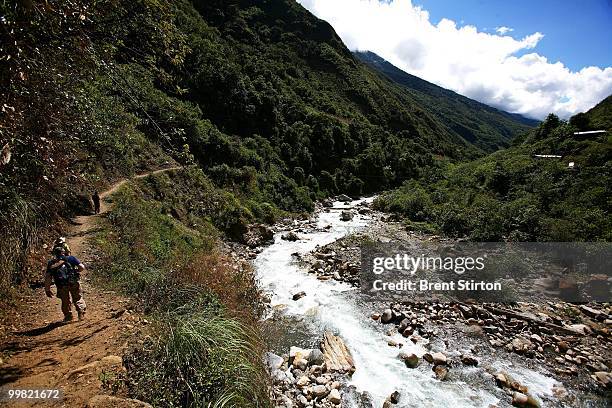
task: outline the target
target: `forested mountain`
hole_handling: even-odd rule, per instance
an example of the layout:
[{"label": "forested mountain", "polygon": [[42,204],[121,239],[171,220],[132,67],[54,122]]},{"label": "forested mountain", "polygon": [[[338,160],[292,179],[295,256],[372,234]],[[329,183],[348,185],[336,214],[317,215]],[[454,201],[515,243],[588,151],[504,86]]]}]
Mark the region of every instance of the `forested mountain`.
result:
[{"label": "forested mountain", "polygon": [[513,137],[528,130],[540,122],[520,115],[502,111],[438,86],[401,70],[374,53],[370,52],[356,52],[355,56],[363,62],[384,75],[394,82],[404,87],[427,112],[440,121],[449,133],[457,133],[467,141],[489,151],[508,145]]},{"label": "forested mountain", "polygon": [[510,137],[510,128],[501,128],[496,137],[492,130],[469,138],[449,125],[449,118],[434,114],[416,95],[378,75],[355,58],[327,23],[316,18],[293,0],[178,1],[165,3],[150,0],[78,2],[19,1],[0,4],[1,68],[0,146],[12,155],[0,174],[2,225],[14,232],[16,248],[31,241],[17,238],[78,210],[79,195],[112,179],[173,160],[198,165],[237,204],[233,218],[240,225],[268,217],[277,210],[299,211],[312,209],[313,199],[340,192],[356,195],[393,187],[438,160],[460,160],[484,154],[478,146],[490,147]]},{"label": "forested mountain", "polygon": [[[378,207],[402,215],[413,228],[441,232],[448,235],[463,236],[482,241],[512,240],[517,241],[608,241],[612,240],[612,141],[612,98],[608,97],[588,112],[576,115],[566,122],[552,114],[525,137],[516,139],[511,147],[470,162],[433,168],[423,172],[424,176],[407,182],[403,187],[383,195],[378,202]],[[601,134],[575,134],[580,131],[596,129],[609,131]]]}]

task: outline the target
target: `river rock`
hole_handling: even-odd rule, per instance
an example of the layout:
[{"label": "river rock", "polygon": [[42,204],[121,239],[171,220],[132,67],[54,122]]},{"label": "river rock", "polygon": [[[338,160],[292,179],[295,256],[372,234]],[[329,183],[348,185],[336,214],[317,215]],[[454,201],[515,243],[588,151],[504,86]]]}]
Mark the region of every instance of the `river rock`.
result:
[{"label": "river rock", "polygon": [[406,327],[401,333],[403,337],[407,337],[411,336],[414,332],[414,328],[410,326]]},{"label": "river rock", "polygon": [[330,381],[331,380],[327,377],[323,376],[320,376],[316,378],[315,381],[318,385],[327,385]]},{"label": "river rock", "polygon": [[303,375],[296,381],[296,385],[301,388],[309,384],[310,382],[309,376]]},{"label": "river rock", "polygon": [[518,392],[513,392],[512,404],[518,407],[535,408],[539,408],[540,404],[532,397],[528,395]]},{"label": "river rock", "polygon": [[300,239],[298,235],[295,232],[291,231],[287,233],[282,235],[281,238],[283,240],[290,241],[292,242],[297,241]]},{"label": "river rock", "polygon": [[283,364],[284,360],[282,357],[270,352],[267,352],[264,357],[266,365],[268,368],[270,372],[272,372],[276,370],[279,370]]},{"label": "river rock", "polygon": [[416,368],[419,364],[419,359],[417,355],[413,353],[400,352],[398,356],[405,363],[407,367],[412,368]]},{"label": "river rock", "polygon": [[352,212],[350,211],[342,211],[340,217],[341,221],[348,221],[352,220],[354,216]]},{"label": "river rock", "polygon": [[339,405],[341,402],[341,395],[338,389],[332,389],[329,394],[328,396],[328,400],[332,403],[336,405]]},{"label": "river rock", "polygon": [[326,396],[329,392],[327,388],[323,385],[316,385],[311,388],[311,393],[317,398],[321,398]]},{"label": "river rock", "polygon": [[590,334],[592,332],[591,328],[584,324],[574,324],[569,326],[570,329],[575,331],[578,333],[586,335]]},{"label": "river rock", "polygon": [[328,331],[326,331],[321,342],[320,347],[324,355],[327,372],[331,373],[336,372],[352,374],[356,369],[354,361],[350,352],[342,339]]},{"label": "river rock", "polygon": [[301,408],[304,408],[310,406],[310,404],[306,396],[302,394],[299,394],[296,399],[297,399],[298,406]]},{"label": "river rock", "polygon": [[318,349],[313,349],[310,353],[308,357],[308,361],[309,365],[314,366],[319,366],[323,364],[324,362],[324,356],[322,352]]},{"label": "river rock", "polygon": [[247,231],[243,235],[243,242],[250,247],[253,248],[263,245],[269,242],[273,242],[274,237],[274,233],[271,228],[263,224],[252,224],[247,227]]},{"label": "river rock", "polygon": [[300,370],[305,371],[308,366],[308,362],[306,359],[302,358],[295,358],[293,362],[293,366],[296,368]]},{"label": "river rock", "polygon": [[382,323],[386,324],[391,322],[393,318],[393,313],[391,309],[385,309],[382,314],[380,318]]},{"label": "river rock", "polygon": [[290,346],[289,357],[289,363],[292,364],[295,359],[303,359],[307,360],[312,351],[313,350],[300,348],[301,347],[292,346],[291,348]]},{"label": "river rock", "polygon": [[348,202],[352,201],[351,197],[347,196],[349,195],[342,194],[336,197],[337,201]]},{"label": "river rock", "polygon": [[400,392],[396,390],[389,396],[389,401],[394,404],[398,404],[400,399]]},{"label": "river rock", "polygon": [[433,357],[431,353],[426,353],[423,355],[423,359],[429,363],[433,363]]},{"label": "river rock", "polygon": [[434,366],[433,370],[437,379],[441,381],[445,380],[448,374],[448,370],[445,366],[441,365],[438,365]]},{"label": "river rock", "polygon": [[294,406],[293,400],[286,395],[282,394],[280,396],[281,401],[280,405],[276,405],[276,408],[293,408]]},{"label": "river rock", "polygon": [[310,366],[309,371],[310,374],[314,376],[320,376],[323,372],[323,364],[319,365],[314,365]]},{"label": "river rock", "polygon": [[514,351],[517,353],[522,353],[526,351],[531,349],[533,347],[533,343],[529,340],[521,336],[516,336],[509,345],[509,349]]},{"label": "river rock", "polygon": [[495,376],[495,380],[498,387],[502,388],[506,388],[507,387],[509,382],[508,379],[505,374],[501,373],[497,373]]},{"label": "river rock", "polygon": [[410,326],[411,322],[408,318],[404,318],[400,323],[398,326],[398,332],[402,333],[404,330]]},{"label": "river rock", "polygon": [[433,353],[432,356],[433,364],[437,366],[438,365],[445,365],[447,362],[447,358],[445,354],[441,352],[435,352],[437,353]]},{"label": "river rock", "polygon": [[300,292],[295,294],[294,294],[292,298],[295,302],[296,301],[306,296],[306,293],[303,291]]},{"label": "river rock", "polygon": [[471,366],[476,366],[478,365],[478,361],[475,357],[468,355],[462,355],[461,358],[461,360],[464,365]]}]

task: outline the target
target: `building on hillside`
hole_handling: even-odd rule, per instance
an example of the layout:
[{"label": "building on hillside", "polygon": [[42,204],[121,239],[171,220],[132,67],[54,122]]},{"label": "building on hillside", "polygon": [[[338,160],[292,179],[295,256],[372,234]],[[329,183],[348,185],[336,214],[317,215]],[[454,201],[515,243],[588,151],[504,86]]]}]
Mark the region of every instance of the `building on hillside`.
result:
[{"label": "building on hillside", "polygon": [[534,154],[533,157],[536,158],[556,159],[559,159],[563,157],[561,155],[543,154]]},{"label": "building on hillside", "polygon": [[574,135],[576,139],[587,139],[599,136],[604,134],[608,132],[605,130],[595,130],[593,131],[588,131],[574,132],[573,135]]}]

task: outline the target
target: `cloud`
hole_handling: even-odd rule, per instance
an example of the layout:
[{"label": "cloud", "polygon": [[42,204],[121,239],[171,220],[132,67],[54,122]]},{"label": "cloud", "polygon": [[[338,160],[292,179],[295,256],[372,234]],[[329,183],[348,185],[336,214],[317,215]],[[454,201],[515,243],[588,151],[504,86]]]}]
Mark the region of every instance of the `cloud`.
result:
[{"label": "cloud", "polygon": [[513,31],[514,31],[514,29],[509,27],[503,26],[499,26],[501,27],[496,27],[496,32],[502,35],[504,35]]},{"label": "cloud", "polygon": [[587,110],[612,93],[612,68],[586,67],[574,73],[561,62],[553,62],[533,51],[544,36],[539,31],[519,39],[508,35],[513,30],[508,27],[497,27],[495,33],[489,33],[470,25],[458,27],[454,21],[444,18],[436,24],[432,23],[428,12],[420,6],[413,5],[410,0],[297,0],[317,16],[329,22],[350,49],[375,52],[403,70],[472,98],[501,109],[540,119],[552,112],[564,118]]}]

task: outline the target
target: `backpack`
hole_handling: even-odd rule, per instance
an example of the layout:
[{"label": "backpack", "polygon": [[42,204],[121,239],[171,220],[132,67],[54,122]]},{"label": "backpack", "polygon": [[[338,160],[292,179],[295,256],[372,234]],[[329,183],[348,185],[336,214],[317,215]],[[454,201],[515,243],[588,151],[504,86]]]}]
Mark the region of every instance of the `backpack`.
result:
[{"label": "backpack", "polygon": [[76,266],[73,265],[64,257],[58,259],[64,261],[61,265],[55,268],[51,271],[56,286],[64,286],[78,282],[80,278],[80,274]]}]

